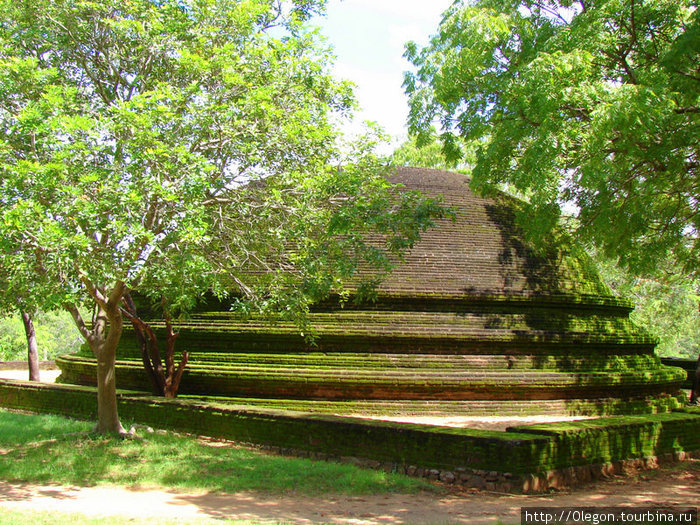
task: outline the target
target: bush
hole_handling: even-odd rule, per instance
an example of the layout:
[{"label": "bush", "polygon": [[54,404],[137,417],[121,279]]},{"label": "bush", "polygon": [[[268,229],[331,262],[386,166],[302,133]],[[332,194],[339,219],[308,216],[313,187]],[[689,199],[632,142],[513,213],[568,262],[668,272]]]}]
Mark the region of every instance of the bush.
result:
[{"label": "bush", "polygon": [[700,312],[698,307],[700,299],[700,280],[679,273],[675,267],[669,263],[667,271],[648,276],[635,276],[619,268],[615,264],[600,257],[596,257],[601,275],[614,292],[633,301],[636,307],[630,316],[633,321],[647,330],[660,340],[655,352],[661,356],[697,358],[700,351]]},{"label": "bush", "polygon": [[[37,337],[39,360],[52,360],[58,355],[77,352],[83,342],[69,314],[62,312],[40,312],[34,316],[34,323]],[[27,344],[23,325],[20,315],[15,315],[0,319],[0,361],[24,360],[27,356]]]}]

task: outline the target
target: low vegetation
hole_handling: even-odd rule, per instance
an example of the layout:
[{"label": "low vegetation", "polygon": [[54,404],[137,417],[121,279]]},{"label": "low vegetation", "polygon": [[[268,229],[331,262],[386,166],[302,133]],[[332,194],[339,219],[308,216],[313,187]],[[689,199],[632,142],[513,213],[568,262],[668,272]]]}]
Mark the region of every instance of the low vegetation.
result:
[{"label": "low vegetation", "polygon": [[91,424],[54,416],[31,415],[0,411],[0,448],[3,458],[0,464],[0,480],[85,486],[109,484],[143,488],[164,487],[186,490],[199,490],[233,492],[249,490],[270,493],[296,493],[309,495],[330,494],[370,494],[396,492],[413,492],[433,488],[427,482],[395,474],[359,468],[351,465],[269,455],[244,446],[207,442],[196,438],[168,433],[143,433],[143,440],[123,439],[90,433]]},{"label": "low vegetation", "polygon": [[[34,318],[38,348],[38,359],[43,360],[51,360],[59,355],[77,352],[83,342],[68,313],[61,311],[54,312],[39,312]],[[21,318],[17,311],[13,314],[5,317],[0,317],[0,361],[27,360],[27,341]]]}]

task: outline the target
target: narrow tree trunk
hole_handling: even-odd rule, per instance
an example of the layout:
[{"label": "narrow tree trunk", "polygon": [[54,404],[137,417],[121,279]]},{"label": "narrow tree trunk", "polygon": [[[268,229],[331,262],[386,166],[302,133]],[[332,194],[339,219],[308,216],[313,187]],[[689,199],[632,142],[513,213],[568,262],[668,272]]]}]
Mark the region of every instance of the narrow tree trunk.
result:
[{"label": "narrow tree trunk", "polygon": [[700,354],[698,357],[696,368],[692,378],[692,387],[690,399],[690,404],[698,404],[699,396],[700,392],[697,391],[700,389]]},{"label": "narrow tree trunk", "polygon": [[164,394],[166,398],[176,398],[183,373],[189,357],[188,352],[183,351],[182,359],[177,369],[175,368],[174,355],[176,340],[180,334],[174,332],[171,318],[163,302],[163,307],[164,317],[166,324],[167,347],[166,354],[166,366],[167,374]]},{"label": "narrow tree trunk", "polygon": [[142,360],[146,373],[150,380],[153,388],[153,393],[157,395],[163,395],[164,391],[164,377],[162,369],[162,364],[158,350],[157,341],[155,335],[148,325],[140,319],[131,295],[128,292],[123,299],[124,307],[122,311],[131,322],[138,343],[140,348]]},{"label": "narrow tree trunk", "polygon": [[20,310],[26,336],[28,351],[28,359],[29,381],[40,381],[40,376],[38,354],[38,350],[35,331],[31,315],[24,310]]},{"label": "narrow tree trunk", "polygon": [[166,327],[166,342],[165,369],[161,359],[157,337],[153,329],[139,317],[134,303],[128,292],[123,299],[124,306],[120,311],[131,321],[140,348],[145,369],[154,387],[156,394],[169,398],[175,398],[189,357],[188,353],[183,351],[181,362],[176,369],[174,358],[175,344],[179,334],[174,331],[171,318],[164,300],[161,301]]}]

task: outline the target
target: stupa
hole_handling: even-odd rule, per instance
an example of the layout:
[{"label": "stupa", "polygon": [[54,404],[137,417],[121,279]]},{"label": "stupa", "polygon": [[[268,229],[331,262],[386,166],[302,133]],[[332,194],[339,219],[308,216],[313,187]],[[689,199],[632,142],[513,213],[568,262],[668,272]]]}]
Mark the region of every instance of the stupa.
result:
[{"label": "stupa", "polygon": [[[584,252],[573,244],[553,238],[549,246],[536,252],[528,246],[515,222],[515,200],[503,194],[486,198],[475,195],[463,174],[415,168],[397,168],[390,180],[429,195],[442,195],[444,204],[455,209],[455,217],[444,219],[426,233],[401,264],[379,287],[376,301],[360,305],[349,302],[320,304],[310,315],[316,335],[315,346],[310,346],[291,324],[270,324],[254,319],[243,319],[222,307],[198,312],[180,326],[179,348],[189,350],[190,360],[179,393],[236,402],[323,412],[386,415],[488,415],[509,416],[535,414],[582,415],[665,411],[678,405],[683,371],[662,365],[654,352],[655,340],[628,319],[633,304],[612,294],[602,281]],[[120,345],[117,381],[120,388],[150,390],[133,334],[126,333]],[[79,354],[58,358],[64,383],[94,384],[94,358]]]}]

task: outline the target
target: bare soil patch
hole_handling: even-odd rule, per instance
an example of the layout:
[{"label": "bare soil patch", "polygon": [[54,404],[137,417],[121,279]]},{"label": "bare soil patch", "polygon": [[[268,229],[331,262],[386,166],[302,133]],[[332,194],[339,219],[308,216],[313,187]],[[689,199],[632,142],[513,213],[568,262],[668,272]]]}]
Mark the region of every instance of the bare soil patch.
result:
[{"label": "bare soil patch", "polygon": [[508,427],[531,424],[594,419],[598,419],[590,416],[544,415],[512,416],[448,416],[444,417],[432,416],[371,416],[360,414],[354,414],[350,417],[367,419],[411,423],[454,427],[459,428],[470,428],[484,430],[505,431]]},{"label": "bare soil patch", "polygon": [[[28,381],[28,370],[8,369],[0,369],[0,379],[14,379]],[[57,377],[60,375],[61,371],[57,369],[48,370],[44,369],[40,369],[40,381],[46,383],[54,383]]]},{"label": "bare soil patch", "polygon": [[629,476],[622,476],[570,490],[537,495],[510,495],[474,490],[463,490],[447,487],[447,493],[432,493],[356,496],[335,495],[312,497],[293,494],[275,495],[247,492],[231,494],[219,493],[185,493],[168,490],[144,490],[139,488],[42,486],[29,484],[0,482],[0,507],[83,513],[93,515],[119,515],[136,518],[153,517],[228,519],[250,520],[257,523],[332,524],[492,524],[498,521],[508,524],[520,523],[520,507],[535,506],[696,506],[700,500],[700,461],[696,459],[650,471],[639,472]]}]

